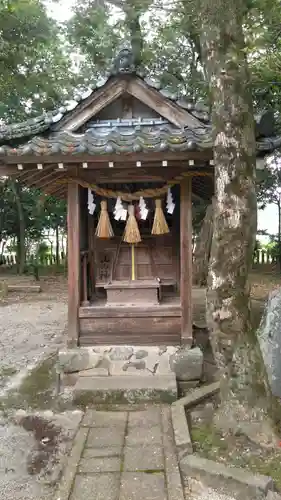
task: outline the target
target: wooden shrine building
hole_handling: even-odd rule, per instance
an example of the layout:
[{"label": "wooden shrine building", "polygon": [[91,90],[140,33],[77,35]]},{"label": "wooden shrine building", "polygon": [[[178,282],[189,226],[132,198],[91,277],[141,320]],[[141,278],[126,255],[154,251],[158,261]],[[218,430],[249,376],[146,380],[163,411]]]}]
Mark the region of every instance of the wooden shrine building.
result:
[{"label": "wooden shrine building", "polygon": [[[0,127],[0,175],[13,176],[26,185],[40,188],[45,193],[68,198],[68,346],[103,344],[147,344],[168,345],[192,342],[192,202],[199,198],[211,199],[213,192],[213,160],[211,130],[208,109],[200,103],[192,103],[185,97],[169,93],[158,84],[143,77],[136,69],[130,51],[123,50],[119,55],[107,80],[58,110],[24,122]],[[264,132],[262,120],[257,120],[257,151],[263,156],[279,145],[280,139],[274,136],[274,130],[267,126]]]}]

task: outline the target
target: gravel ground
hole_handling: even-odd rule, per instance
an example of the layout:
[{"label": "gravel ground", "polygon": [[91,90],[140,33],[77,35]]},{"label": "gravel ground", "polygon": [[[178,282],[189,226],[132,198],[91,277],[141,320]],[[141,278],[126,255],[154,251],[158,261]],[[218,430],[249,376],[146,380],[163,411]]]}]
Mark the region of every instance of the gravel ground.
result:
[{"label": "gravel ground", "polygon": [[66,320],[66,304],[63,302],[39,301],[37,302],[23,302],[10,304],[0,309],[1,320],[0,327],[0,387],[6,385],[9,379],[10,383],[16,382],[29,367],[34,365],[43,358],[55,351],[63,343]]},{"label": "gravel ground", "polygon": [[10,303],[0,308],[1,321],[0,326],[0,401],[8,401],[8,408],[0,416],[0,500],[53,500],[57,481],[72,441],[82,416],[82,412],[77,410],[70,410],[63,413],[56,413],[50,410],[44,411],[35,409],[30,411],[16,410],[9,403],[10,389],[17,395],[21,390],[21,382],[27,373],[32,373],[32,369],[39,365],[41,361],[57,350],[63,344],[66,321],[66,300],[62,295],[51,299],[42,293],[39,300],[33,297],[9,298]]},{"label": "gravel ground", "polygon": [[82,417],[82,411],[69,411],[59,415],[48,415],[44,413],[15,415],[14,422],[3,420],[0,424],[0,500],[54,500],[55,496],[56,485],[70,448],[72,441]]},{"label": "gravel ground", "polygon": [[235,500],[235,498],[230,496],[225,495],[205,486],[199,481],[194,479],[190,479],[189,482],[188,488],[185,489],[185,494],[186,500]]}]

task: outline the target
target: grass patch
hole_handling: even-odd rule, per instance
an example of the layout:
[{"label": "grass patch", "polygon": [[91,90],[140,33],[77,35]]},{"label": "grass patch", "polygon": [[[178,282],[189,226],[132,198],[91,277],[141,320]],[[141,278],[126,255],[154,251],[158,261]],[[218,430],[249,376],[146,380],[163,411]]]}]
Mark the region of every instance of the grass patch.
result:
[{"label": "grass patch", "polygon": [[11,366],[0,366],[0,378],[7,378],[12,376],[16,374],[17,373],[17,369],[15,367]]},{"label": "grass patch", "polygon": [[56,379],[56,369],[55,371],[56,356],[52,356],[43,361],[43,362],[25,377],[19,388],[9,391],[0,401],[0,408],[3,411],[11,409],[21,409],[19,408],[28,409],[45,409],[49,408],[53,401],[54,397],[54,391]]},{"label": "grass patch", "polygon": [[7,365],[0,365],[0,388],[5,387],[6,384],[11,377],[17,373],[17,369],[15,367]]},{"label": "grass patch", "polygon": [[205,424],[193,424],[191,427],[191,437],[195,452],[201,456],[228,465],[245,468],[255,473],[271,476],[278,490],[281,491],[281,450],[277,449],[267,448],[262,447],[252,442],[248,437],[243,434],[234,435],[230,434],[225,435],[217,430],[210,424]]},{"label": "grass patch", "polygon": [[162,474],[164,473],[164,469],[143,469],[145,470],[141,470],[137,472],[142,472],[148,474]]}]

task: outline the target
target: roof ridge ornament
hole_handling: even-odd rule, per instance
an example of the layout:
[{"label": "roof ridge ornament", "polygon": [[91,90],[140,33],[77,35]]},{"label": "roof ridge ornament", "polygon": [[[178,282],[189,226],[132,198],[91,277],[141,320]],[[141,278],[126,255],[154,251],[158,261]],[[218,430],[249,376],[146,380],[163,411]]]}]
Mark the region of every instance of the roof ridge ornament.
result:
[{"label": "roof ridge ornament", "polygon": [[136,63],[136,58],[132,49],[128,47],[123,47],[119,52],[115,58],[113,64],[111,71],[111,75],[124,74],[133,74],[137,73],[138,67]]}]

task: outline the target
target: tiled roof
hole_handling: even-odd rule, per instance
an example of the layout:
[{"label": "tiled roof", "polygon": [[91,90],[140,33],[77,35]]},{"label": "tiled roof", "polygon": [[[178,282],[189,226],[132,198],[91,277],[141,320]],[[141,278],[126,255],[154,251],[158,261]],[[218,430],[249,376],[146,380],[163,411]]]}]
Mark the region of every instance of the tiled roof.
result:
[{"label": "tiled roof", "polygon": [[69,132],[57,132],[51,138],[46,138],[35,136],[25,144],[15,148],[8,146],[4,146],[0,147],[0,155],[27,155],[78,154],[107,154],[129,152],[136,152],[185,151],[195,149],[204,149],[212,147],[211,134],[210,128],[204,127],[192,130],[177,129],[165,123],[164,125],[142,126],[138,125],[126,126],[97,127],[88,129],[84,134],[77,134]]},{"label": "tiled roof", "polygon": [[[52,126],[57,123],[72,110],[76,108],[81,101],[89,97],[90,94],[84,94],[88,97],[81,97],[81,99],[67,103],[63,106],[53,112],[46,113],[38,117],[29,119],[25,121],[9,125],[0,125],[0,145],[10,141],[30,137],[52,131]],[[188,110],[190,114],[202,121],[202,125],[209,123],[209,117],[207,110],[203,112],[199,108],[203,109],[203,105],[199,103],[193,105],[190,101],[182,99],[179,101],[174,100],[182,107]]]},{"label": "tiled roof", "polygon": [[[55,133],[49,137],[35,136],[26,143],[15,148],[6,145],[0,146],[0,155],[11,155],[15,156],[32,155],[80,154],[100,155],[105,154],[116,154],[134,152],[170,152],[211,149],[213,145],[210,126],[203,126],[196,129],[179,129],[159,120],[146,120],[141,121],[133,120],[117,120],[110,122],[101,122],[97,123],[82,134],[78,134],[65,131]],[[257,151],[261,153],[269,152],[281,146],[281,137],[268,137],[257,141]]]},{"label": "tiled roof", "polygon": [[[108,79],[102,79],[83,93],[75,96],[75,98],[65,102],[65,104],[52,112],[45,113],[38,117],[32,118],[18,123],[7,125],[0,125],[0,144],[4,144],[11,141],[27,138],[45,133],[51,132],[55,124],[57,124],[69,113],[75,109],[78,105],[91,97],[95,92],[103,87],[107,83]],[[147,85],[159,91],[165,97],[175,102],[181,107],[189,111],[189,113],[202,122],[202,124],[209,124],[209,118],[208,107],[201,102],[193,103],[188,97],[172,92],[166,88],[162,88],[159,81],[148,78],[142,78]],[[142,74],[134,74],[140,78]],[[110,74],[109,78],[115,75]]]},{"label": "tiled roof", "polygon": [[[33,154],[51,154],[60,153],[65,154],[70,152],[74,153],[106,154],[134,151],[185,151],[191,149],[204,149],[212,147],[210,116],[208,107],[202,102],[192,103],[189,98],[161,87],[160,81],[145,78],[142,72],[135,67],[130,50],[124,48],[117,57],[107,79],[102,79],[82,94],[67,102],[57,110],[42,115],[19,123],[8,125],[0,125],[0,154],[12,154],[16,155]],[[199,126],[195,128],[181,129],[169,125],[167,121],[159,119],[148,120],[144,119],[132,120],[128,123],[124,120],[111,120],[107,122],[96,122],[83,134],[76,134],[58,131],[58,127],[61,121],[81,104],[87,107],[87,99],[91,100],[92,96],[107,83],[110,78],[114,78],[118,75],[128,74],[143,79],[147,86],[156,89],[161,94],[189,112],[192,116],[196,118]],[[281,137],[273,136],[274,132],[273,121],[265,119],[266,127],[260,128],[259,119],[256,119],[257,152],[263,153],[274,150],[281,145]],[[268,135],[273,137],[264,137]]]}]

